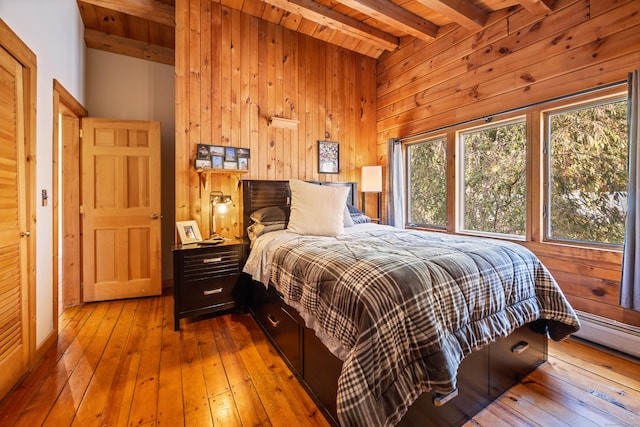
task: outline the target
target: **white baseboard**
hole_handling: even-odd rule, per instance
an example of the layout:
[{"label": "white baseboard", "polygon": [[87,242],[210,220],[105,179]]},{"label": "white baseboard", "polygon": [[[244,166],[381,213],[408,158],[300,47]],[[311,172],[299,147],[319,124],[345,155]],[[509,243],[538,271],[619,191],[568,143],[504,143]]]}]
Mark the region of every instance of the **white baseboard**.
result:
[{"label": "white baseboard", "polygon": [[599,316],[584,312],[576,311],[581,323],[581,327],[579,331],[573,335],[583,339],[618,351],[635,357],[640,359],[640,328],[630,325],[625,324]]}]

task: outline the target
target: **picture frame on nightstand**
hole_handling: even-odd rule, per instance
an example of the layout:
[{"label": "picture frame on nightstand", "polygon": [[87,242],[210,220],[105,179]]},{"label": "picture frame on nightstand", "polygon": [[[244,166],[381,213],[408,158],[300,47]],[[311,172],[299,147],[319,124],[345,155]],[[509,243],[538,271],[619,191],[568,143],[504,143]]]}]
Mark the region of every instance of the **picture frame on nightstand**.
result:
[{"label": "picture frame on nightstand", "polygon": [[185,244],[196,243],[202,241],[202,237],[196,221],[194,220],[190,220],[186,221],[180,221],[176,222],[176,226],[180,240],[181,244]]}]

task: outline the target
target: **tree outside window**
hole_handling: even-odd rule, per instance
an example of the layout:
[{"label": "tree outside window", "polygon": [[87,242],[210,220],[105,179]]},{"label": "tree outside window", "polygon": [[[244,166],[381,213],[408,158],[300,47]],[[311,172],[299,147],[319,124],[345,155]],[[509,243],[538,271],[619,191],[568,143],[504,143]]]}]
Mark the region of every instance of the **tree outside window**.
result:
[{"label": "tree outside window", "polygon": [[461,194],[461,228],[468,231],[503,234],[514,236],[524,236],[526,229],[526,121],[518,121],[460,133],[460,148],[463,174]]},{"label": "tree outside window", "polygon": [[624,239],[625,221],[627,204],[628,166],[628,129],[626,101],[616,101],[547,115],[548,141],[548,215],[546,233],[548,239],[578,241],[622,245]]},{"label": "tree outside window", "polygon": [[447,162],[446,156],[447,148],[447,142],[445,136],[408,146],[408,203],[408,222],[413,225],[445,228],[447,223],[447,176],[446,172]]}]

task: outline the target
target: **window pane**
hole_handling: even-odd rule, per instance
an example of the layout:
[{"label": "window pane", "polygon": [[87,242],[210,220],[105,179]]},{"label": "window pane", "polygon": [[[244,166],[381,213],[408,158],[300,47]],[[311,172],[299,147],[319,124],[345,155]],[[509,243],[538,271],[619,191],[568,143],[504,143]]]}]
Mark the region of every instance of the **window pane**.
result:
[{"label": "window pane", "polygon": [[549,220],[547,224],[547,237],[555,239],[563,239],[614,244],[622,244],[624,235],[628,176],[628,139],[627,108],[626,101],[620,101],[549,115],[550,143],[550,175]]},{"label": "window pane", "polygon": [[446,227],[447,215],[446,149],[447,145],[446,138],[440,138],[409,146],[408,150],[409,168],[409,204],[409,216],[408,220],[410,224]]},{"label": "window pane", "polygon": [[522,121],[492,127],[461,134],[464,176],[463,201],[463,221],[462,226],[465,230],[521,236],[525,235],[526,213],[526,123]]}]

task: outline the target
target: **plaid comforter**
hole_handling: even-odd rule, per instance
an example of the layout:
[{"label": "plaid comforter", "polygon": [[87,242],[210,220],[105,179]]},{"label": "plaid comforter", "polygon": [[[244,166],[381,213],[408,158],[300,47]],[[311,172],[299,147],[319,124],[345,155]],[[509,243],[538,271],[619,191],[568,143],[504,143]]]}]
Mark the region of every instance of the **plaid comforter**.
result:
[{"label": "plaid comforter", "polygon": [[546,320],[550,337],[558,341],[580,328],[577,317],[548,271],[530,251],[517,244],[497,240],[455,236],[445,234],[383,229],[353,233],[333,238],[301,236],[286,241],[273,250],[270,280],[286,301],[307,316],[312,316],[322,333],[339,342],[344,349],[344,363],[339,380],[337,402],[339,420],[343,426],[395,425],[420,393],[430,390],[446,394],[455,389],[458,366],[466,355],[525,324],[538,319]]}]

